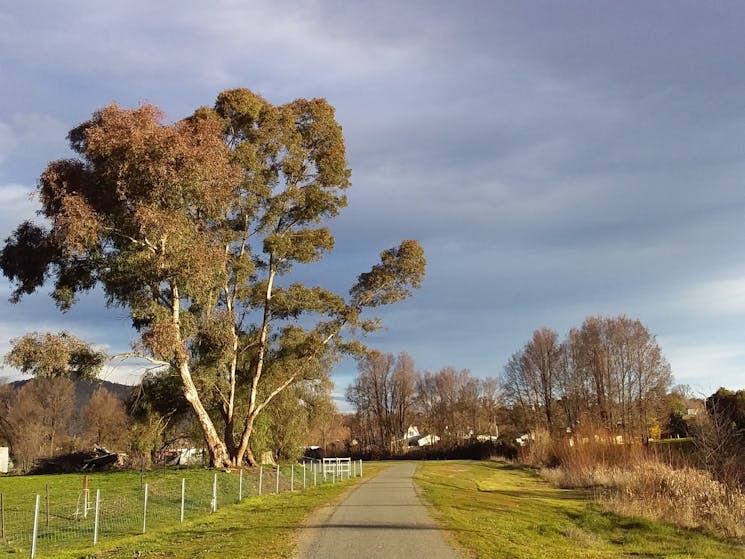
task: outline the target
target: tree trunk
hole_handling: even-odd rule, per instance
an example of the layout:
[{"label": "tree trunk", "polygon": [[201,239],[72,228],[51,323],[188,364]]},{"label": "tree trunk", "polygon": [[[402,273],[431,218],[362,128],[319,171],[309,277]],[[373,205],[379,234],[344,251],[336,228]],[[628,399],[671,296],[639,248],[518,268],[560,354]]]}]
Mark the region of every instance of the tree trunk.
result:
[{"label": "tree trunk", "polygon": [[220,438],[209,415],[205,409],[202,403],[192,379],[187,362],[179,363],[179,370],[183,385],[184,396],[192,407],[202,428],[203,433],[210,457],[210,465],[217,468],[226,468],[234,465],[224,443]]},{"label": "tree trunk", "polygon": [[244,457],[250,466],[257,466],[258,464],[252,451],[248,443],[249,443],[253,430],[253,425],[256,418],[256,414],[250,414],[246,419],[244,431],[242,435],[241,440],[236,452],[236,458],[238,461],[242,461]]}]

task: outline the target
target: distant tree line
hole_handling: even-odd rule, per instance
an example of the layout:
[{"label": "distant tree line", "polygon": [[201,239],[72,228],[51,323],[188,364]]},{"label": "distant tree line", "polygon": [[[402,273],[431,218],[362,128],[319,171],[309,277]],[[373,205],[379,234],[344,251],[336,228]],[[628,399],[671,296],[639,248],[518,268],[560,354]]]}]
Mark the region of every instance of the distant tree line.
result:
[{"label": "distant tree line", "polygon": [[672,372],[655,338],[640,321],[623,316],[611,317],[593,317],[586,319],[580,327],[571,329],[565,337],[546,327],[536,330],[523,347],[512,355],[498,378],[477,378],[467,370],[447,367],[434,372],[416,370],[413,359],[405,352],[397,355],[372,352],[360,361],[358,375],[347,390],[347,399],[354,407],[353,434],[362,446],[384,453],[395,452],[409,425],[417,425],[422,433],[435,435],[443,441],[468,441],[476,437],[509,436],[543,430],[555,436],[565,436],[585,426],[629,441],[659,438],[663,432],[685,435],[685,395],[671,392]]},{"label": "distant tree line", "polygon": [[359,362],[359,374],[347,390],[347,398],[355,410],[351,423],[351,433],[363,451],[384,454],[398,453],[406,443],[405,436],[409,426],[417,426],[422,435],[436,436],[444,442],[474,439],[478,435],[498,436],[500,416],[503,412],[497,379],[479,379],[468,371],[447,367],[436,372],[416,371],[412,357],[404,352],[397,356],[378,352],[372,352]]}]

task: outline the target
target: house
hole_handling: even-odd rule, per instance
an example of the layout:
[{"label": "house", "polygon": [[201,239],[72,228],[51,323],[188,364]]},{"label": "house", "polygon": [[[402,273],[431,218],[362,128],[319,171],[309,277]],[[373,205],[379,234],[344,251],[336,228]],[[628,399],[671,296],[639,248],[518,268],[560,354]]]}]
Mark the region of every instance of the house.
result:
[{"label": "house", "polygon": [[411,448],[427,446],[433,445],[439,441],[440,437],[432,434],[422,435],[416,426],[409,426],[405,435],[402,439],[403,446]]},{"label": "house", "polygon": [[430,446],[436,443],[440,440],[440,436],[429,434],[427,435],[423,435],[416,437],[412,438],[408,443],[408,447],[417,447]]}]

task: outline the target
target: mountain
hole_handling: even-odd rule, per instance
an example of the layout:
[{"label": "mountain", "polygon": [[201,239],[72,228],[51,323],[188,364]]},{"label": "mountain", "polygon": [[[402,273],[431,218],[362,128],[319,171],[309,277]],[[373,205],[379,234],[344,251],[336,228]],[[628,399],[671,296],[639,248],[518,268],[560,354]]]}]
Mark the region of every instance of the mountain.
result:
[{"label": "mountain", "polygon": [[[75,383],[76,402],[80,408],[84,407],[88,402],[95,391],[99,388],[104,388],[125,403],[137,387],[129,385],[125,385],[104,380],[96,379],[91,380],[85,379],[78,379]],[[8,383],[15,388],[20,388],[32,379],[26,379]]]}]

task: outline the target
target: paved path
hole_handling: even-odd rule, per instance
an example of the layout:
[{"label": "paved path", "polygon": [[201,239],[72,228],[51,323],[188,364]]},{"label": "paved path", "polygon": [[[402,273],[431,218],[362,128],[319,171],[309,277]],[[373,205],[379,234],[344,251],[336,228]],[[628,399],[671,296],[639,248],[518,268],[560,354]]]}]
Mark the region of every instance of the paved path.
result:
[{"label": "paved path", "polygon": [[353,490],[346,499],[336,507],[326,521],[309,526],[299,549],[299,557],[313,559],[417,559],[424,556],[428,559],[456,559],[461,556],[446,544],[437,526],[429,515],[425,506],[417,495],[412,478],[416,468],[415,464],[408,463],[393,465]]}]

